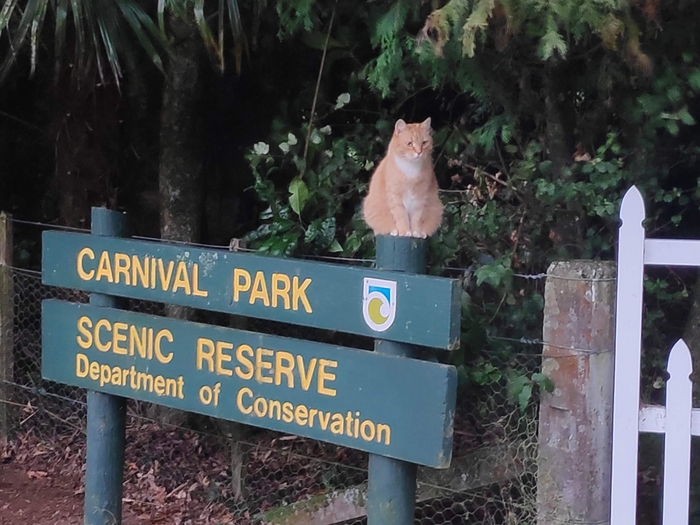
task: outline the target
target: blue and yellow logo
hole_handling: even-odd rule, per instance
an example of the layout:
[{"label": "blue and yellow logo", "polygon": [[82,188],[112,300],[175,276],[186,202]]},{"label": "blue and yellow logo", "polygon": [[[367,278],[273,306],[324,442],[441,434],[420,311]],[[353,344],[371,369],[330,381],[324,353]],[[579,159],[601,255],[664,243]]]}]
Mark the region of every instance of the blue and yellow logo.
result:
[{"label": "blue and yellow logo", "polygon": [[380,332],[387,330],[393,323],[395,319],[396,309],[396,282],[387,280],[372,278],[364,278],[363,295],[363,317],[368,326],[374,330]]}]

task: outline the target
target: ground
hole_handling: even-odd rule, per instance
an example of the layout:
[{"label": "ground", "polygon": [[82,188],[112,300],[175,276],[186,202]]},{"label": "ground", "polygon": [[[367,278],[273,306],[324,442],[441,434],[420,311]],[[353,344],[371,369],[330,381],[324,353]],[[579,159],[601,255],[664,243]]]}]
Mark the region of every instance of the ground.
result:
[{"label": "ground", "polygon": [[[47,477],[44,471],[29,471],[18,465],[9,463],[0,465],[0,525],[82,525],[83,491],[65,487]],[[124,508],[123,525],[140,525],[150,522],[146,519],[141,519],[130,510],[128,502]]]},{"label": "ground", "polygon": [[[173,525],[214,524],[228,524],[234,522],[225,505],[200,496],[209,483],[194,465],[211,466],[212,460],[203,460],[195,454],[176,454],[177,449],[197,450],[197,436],[189,434],[178,435],[173,431],[164,431],[156,425],[131,425],[127,447],[123,507],[123,525],[144,525],[153,523]],[[77,429],[69,435],[37,436],[34,432],[18,433],[8,445],[0,448],[0,525],[82,525],[83,504],[84,431]],[[169,463],[174,467],[170,471],[165,468]]]}]

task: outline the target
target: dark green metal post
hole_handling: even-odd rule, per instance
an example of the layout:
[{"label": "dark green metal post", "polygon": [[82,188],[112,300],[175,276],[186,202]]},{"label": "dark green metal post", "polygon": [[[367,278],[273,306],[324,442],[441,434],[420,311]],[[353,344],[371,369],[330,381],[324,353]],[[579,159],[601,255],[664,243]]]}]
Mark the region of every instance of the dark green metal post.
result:
[{"label": "dark green metal post", "polygon": [[[87,443],[85,484],[84,525],[119,525],[122,521],[122,491],[124,460],[126,415],[126,399],[94,391],[88,391],[87,402]],[[101,208],[92,208],[92,227],[91,231],[93,235],[121,237],[126,234],[126,218],[124,214]],[[102,294],[92,293],[90,297],[90,305],[109,307],[116,307],[116,298]]]},{"label": "dark green metal post", "polygon": [[[369,462],[368,505],[367,509],[368,525],[410,525],[414,524],[416,480],[417,465],[377,455],[370,454]],[[380,269],[418,273],[425,273],[426,265],[426,241],[408,237],[376,236],[376,267]],[[375,340],[375,352],[407,357],[414,355],[412,345],[381,340]]]}]

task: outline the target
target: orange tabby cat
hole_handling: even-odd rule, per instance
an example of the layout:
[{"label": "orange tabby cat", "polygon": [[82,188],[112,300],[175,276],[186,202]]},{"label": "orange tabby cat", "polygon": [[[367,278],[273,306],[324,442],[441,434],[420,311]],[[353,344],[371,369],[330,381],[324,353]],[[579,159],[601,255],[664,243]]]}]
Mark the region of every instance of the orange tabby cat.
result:
[{"label": "orange tabby cat", "polygon": [[431,156],[433,143],[431,133],[431,118],[421,123],[407,123],[401,119],[397,121],[386,155],[379,164],[372,176],[368,194],[363,204],[364,219],[376,235],[410,236],[424,238],[434,233],[441,224],[443,207],[438,196],[438,186],[433,169]]}]

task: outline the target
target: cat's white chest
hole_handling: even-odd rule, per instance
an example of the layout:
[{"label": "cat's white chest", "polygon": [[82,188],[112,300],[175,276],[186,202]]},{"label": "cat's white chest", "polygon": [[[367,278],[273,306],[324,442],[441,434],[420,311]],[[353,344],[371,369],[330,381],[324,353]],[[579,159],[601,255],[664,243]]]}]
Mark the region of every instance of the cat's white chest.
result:
[{"label": "cat's white chest", "polygon": [[409,217],[412,217],[419,206],[419,200],[412,190],[408,189],[405,193],[403,199],[403,204],[406,211]]},{"label": "cat's white chest", "polygon": [[404,174],[407,178],[411,179],[416,177],[420,174],[421,168],[421,163],[416,161],[412,161],[399,156],[395,156],[394,159],[397,166]]}]

